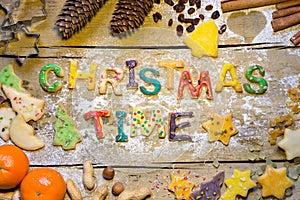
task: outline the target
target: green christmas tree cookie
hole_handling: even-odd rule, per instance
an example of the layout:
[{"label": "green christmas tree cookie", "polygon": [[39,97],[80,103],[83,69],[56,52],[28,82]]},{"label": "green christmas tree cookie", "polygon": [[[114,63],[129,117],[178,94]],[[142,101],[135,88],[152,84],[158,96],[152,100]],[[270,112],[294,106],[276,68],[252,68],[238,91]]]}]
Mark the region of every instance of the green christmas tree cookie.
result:
[{"label": "green christmas tree cookie", "polygon": [[54,139],[53,145],[60,145],[65,150],[75,149],[76,148],[76,144],[80,142],[82,139],[81,135],[79,133],[76,128],[76,124],[73,119],[69,116],[64,106],[60,103],[59,102],[56,112],[56,117],[57,119],[54,128],[56,133]]},{"label": "green christmas tree cookie", "polygon": [[9,66],[4,67],[0,73],[0,83],[2,83],[2,84],[13,88],[20,92],[28,93],[28,91],[22,87],[22,80],[16,75],[12,66],[11,65],[7,65]]}]

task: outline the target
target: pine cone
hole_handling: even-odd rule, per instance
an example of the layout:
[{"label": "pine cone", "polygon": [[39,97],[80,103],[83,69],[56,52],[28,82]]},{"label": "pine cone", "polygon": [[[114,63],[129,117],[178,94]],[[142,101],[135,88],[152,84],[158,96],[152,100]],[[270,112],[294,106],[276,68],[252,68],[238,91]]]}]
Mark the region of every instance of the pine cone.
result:
[{"label": "pine cone", "polygon": [[153,6],[154,2],[154,0],[119,0],[114,11],[112,19],[110,22],[110,27],[113,35],[128,31],[133,29],[138,28],[143,24],[145,18],[151,10]]},{"label": "pine cone", "polygon": [[102,6],[105,2],[107,0],[66,0],[66,1],[61,11],[55,24],[59,27],[59,32],[63,33],[62,34],[62,37],[66,39],[69,38],[75,33],[85,26],[87,22],[91,20],[91,18],[95,16],[98,11]]}]

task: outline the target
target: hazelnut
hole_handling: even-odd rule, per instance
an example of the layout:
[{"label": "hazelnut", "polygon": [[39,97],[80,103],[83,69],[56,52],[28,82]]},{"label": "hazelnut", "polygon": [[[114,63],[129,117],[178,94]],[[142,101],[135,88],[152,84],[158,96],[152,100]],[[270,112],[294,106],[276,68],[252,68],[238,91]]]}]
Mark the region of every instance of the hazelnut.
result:
[{"label": "hazelnut", "polygon": [[124,185],[120,182],[116,182],[112,187],[112,191],[113,195],[117,196],[121,194],[124,190]]},{"label": "hazelnut", "polygon": [[104,169],[102,174],[104,179],[110,180],[114,178],[115,172],[113,168],[108,166],[109,167],[104,168]]}]

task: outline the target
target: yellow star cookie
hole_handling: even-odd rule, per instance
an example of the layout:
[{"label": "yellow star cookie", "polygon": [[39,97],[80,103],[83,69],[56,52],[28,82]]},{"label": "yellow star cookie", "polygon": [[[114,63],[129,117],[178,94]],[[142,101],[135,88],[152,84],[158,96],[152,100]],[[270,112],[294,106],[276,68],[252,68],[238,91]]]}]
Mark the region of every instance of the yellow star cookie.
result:
[{"label": "yellow star cookie", "polygon": [[242,171],[238,170],[235,169],[232,177],[225,180],[225,185],[226,183],[227,188],[226,192],[222,195],[221,199],[228,200],[235,200],[237,195],[239,195],[245,197],[247,196],[249,188],[250,189],[257,185],[256,184],[250,177],[251,170]]},{"label": "yellow star cookie", "polygon": [[209,132],[209,140],[210,142],[220,140],[224,145],[228,145],[229,141],[231,136],[236,134],[238,131],[236,127],[232,124],[232,115],[231,113],[223,116],[220,116],[214,113],[211,118],[211,119],[204,123],[202,125],[205,130]]},{"label": "yellow star cookie", "polygon": [[290,160],[296,157],[300,157],[300,147],[299,143],[300,139],[300,128],[296,130],[286,129],[285,130],[284,135],[284,139],[279,142],[278,145],[280,147],[285,150],[286,156],[288,160]]},{"label": "yellow star cookie", "polygon": [[263,175],[257,178],[257,180],[262,186],[262,196],[265,197],[273,195],[277,198],[281,199],[284,197],[285,191],[288,188],[294,185],[293,181],[290,180],[286,175],[286,169],[285,167],[277,169],[274,168],[269,165],[267,165],[265,171]]},{"label": "yellow star cookie", "polygon": [[184,172],[182,175],[179,175],[171,174],[171,182],[168,188],[168,190],[172,191],[175,195],[177,200],[188,200],[194,186],[194,183],[189,181],[187,176]]}]

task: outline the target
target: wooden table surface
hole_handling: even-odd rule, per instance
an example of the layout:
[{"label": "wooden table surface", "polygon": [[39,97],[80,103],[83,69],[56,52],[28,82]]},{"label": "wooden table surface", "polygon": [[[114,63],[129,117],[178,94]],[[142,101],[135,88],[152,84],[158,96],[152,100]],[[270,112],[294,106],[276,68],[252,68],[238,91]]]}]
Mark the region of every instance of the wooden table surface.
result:
[{"label": "wooden table surface", "polygon": [[[31,169],[42,167],[51,167],[62,173],[65,179],[72,178],[80,189],[85,199],[90,199],[92,193],[84,188],[82,181],[82,165],[84,161],[92,159],[98,184],[105,183],[111,187],[114,182],[121,181],[130,189],[143,185],[149,186],[153,193],[151,199],[176,199],[167,189],[170,179],[170,174],[179,172],[190,172],[189,178],[198,186],[204,178],[209,179],[218,171],[225,170],[225,179],[231,177],[234,169],[244,170],[251,169],[253,173],[252,179],[255,181],[265,163],[271,161],[279,167],[287,166],[291,177],[299,163],[298,159],[287,161],[284,151],[276,145],[270,145],[268,132],[270,120],[276,117],[288,114],[290,110],[285,104],[290,101],[287,93],[287,89],[297,87],[300,70],[300,49],[289,42],[289,38],[299,30],[299,25],[273,34],[270,23],[274,5],[260,8],[226,13],[216,20],[217,25],[227,24],[227,31],[219,37],[219,52],[217,58],[204,57],[200,58],[193,57],[190,50],[182,41],[189,35],[185,32],[180,38],[176,34],[176,23],[171,27],[167,26],[168,19],[177,16],[173,9],[163,2],[159,5],[155,5],[142,27],[124,38],[110,36],[109,23],[117,0],[109,0],[91,21],[79,32],[67,40],[61,38],[54,24],[64,2],[60,0],[48,0],[45,6],[47,13],[46,19],[28,25],[29,30],[41,35],[38,43],[39,55],[28,59],[22,67],[16,61],[16,56],[5,55],[9,53],[24,56],[35,51],[33,44],[35,39],[20,33],[18,41],[11,41],[6,50],[5,42],[1,48],[0,69],[9,64],[13,65],[16,73],[21,79],[28,81],[33,96],[46,100],[45,115],[38,121],[29,123],[35,128],[37,136],[45,143],[45,147],[36,151],[25,151],[30,160]],[[148,117],[152,109],[161,109],[167,128],[169,112],[194,112],[193,118],[182,118],[180,122],[189,121],[191,126],[178,130],[177,134],[189,134],[193,142],[176,142],[158,138],[155,131],[148,138],[140,134],[124,143],[116,143],[117,125],[116,110],[124,110],[127,114],[123,130],[129,135],[132,109],[136,107],[143,109]],[[204,93],[197,99],[192,99],[186,90],[183,100],[177,98],[178,85],[182,69],[174,72],[174,89],[167,89],[167,74],[166,69],[158,66],[158,61],[184,61],[184,69],[190,72],[196,78],[201,71],[209,71],[213,90],[213,100],[207,100]],[[215,91],[221,69],[224,63],[230,63],[236,66],[237,76],[241,84],[248,83],[244,72],[249,66],[257,64],[263,66],[266,72],[265,77],[269,85],[268,91],[262,95],[251,95],[245,91],[238,93],[231,87],[225,88],[219,93]],[[92,63],[97,63],[96,80],[98,84],[102,72],[113,65],[124,70],[124,79],[120,82],[121,96],[116,96],[109,85],[106,94],[100,95],[97,87],[93,90],[88,90],[87,80],[78,80],[74,89],[68,89],[68,74],[70,61],[78,61],[80,71],[87,72]],[[59,102],[63,103],[74,120],[83,139],[74,150],[65,151],[61,147],[52,145],[54,135],[55,111]],[[207,133],[202,127],[202,123],[209,120],[212,113],[224,114],[233,113],[233,121],[239,132],[231,138],[227,146],[218,141],[209,143]],[[137,75],[142,68],[155,68],[161,75],[155,78],[163,85],[158,95],[145,95],[139,90],[127,90],[128,76],[127,60],[136,60],[138,64],[136,71],[136,80],[140,86],[150,87]],[[40,86],[38,77],[41,67],[49,63],[56,64],[64,69],[66,76],[62,78],[63,86],[61,91],[54,93],[45,92]],[[106,109],[111,111],[110,117],[103,118],[104,139],[97,139],[93,120],[84,120],[84,113],[99,109]],[[36,1],[23,1],[18,11],[20,14],[14,20],[31,19],[42,14],[42,2]],[[114,166],[117,176],[111,181],[107,181],[102,178],[102,171],[105,166]],[[291,200],[300,199],[300,182],[295,179],[295,185],[292,189],[292,195],[285,198]],[[262,189],[258,186],[249,192],[247,199],[260,199]],[[157,11],[163,14],[163,19],[157,23],[153,23],[152,14]],[[220,2],[211,0],[202,1],[203,6],[212,3],[216,9],[220,9]],[[13,191],[1,191],[2,198],[11,197]],[[295,115],[296,124],[293,128],[300,128],[299,115]],[[107,199],[116,199],[111,193]],[[226,189],[226,185],[222,185],[222,194]],[[32,2],[36,6],[29,6]],[[1,140],[0,144],[7,143]],[[65,199],[70,199],[67,194]]]}]

